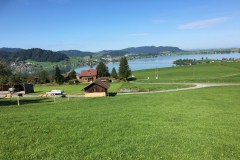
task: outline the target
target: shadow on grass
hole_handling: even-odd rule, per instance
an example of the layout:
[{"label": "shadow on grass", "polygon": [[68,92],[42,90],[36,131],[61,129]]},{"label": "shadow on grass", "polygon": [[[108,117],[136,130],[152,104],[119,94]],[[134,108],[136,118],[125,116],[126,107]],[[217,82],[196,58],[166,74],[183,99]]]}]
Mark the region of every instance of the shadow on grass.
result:
[{"label": "shadow on grass", "polygon": [[34,95],[35,94],[45,93],[43,91],[34,91]]},{"label": "shadow on grass", "polygon": [[117,95],[117,92],[110,92],[109,91],[108,96],[112,96],[113,97]]},{"label": "shadow on grass", "polygon": [[126,80],[128,81],[136,81],[138,79],[134,77],[131,77]]},{"label": "shadow on grass", "polygon": [[[37,98],[35,99],[20,99],[20,107],[21,105],[32,104],[41,103],[45,102],[44,103],[48,102],[52,102],[52,100],[51,99],[41,98]],[[13,99],[0,99],[0,107],[3,106],[16,106],[17,104],[17,99],[15,98],[11,98]]]}]

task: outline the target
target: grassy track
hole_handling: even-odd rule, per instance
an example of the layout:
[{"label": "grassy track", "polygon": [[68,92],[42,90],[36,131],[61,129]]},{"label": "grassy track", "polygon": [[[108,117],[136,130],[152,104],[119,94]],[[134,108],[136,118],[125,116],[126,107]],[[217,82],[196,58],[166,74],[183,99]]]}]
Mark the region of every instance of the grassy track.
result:
[{"label": "grassy track", "polygon": [[51,99],[29,99],[21,100],[22,106],[16,107],[15,100],[0,99],[0,159],[161,159],[240,159],[240,106],[239,95],[240,87],[215,87],[189,91],[184,91],[168,93],[162,93],[146,95],[134,95],[98,98],[90,98],[70,99],[70,102],[63,98],[57,99],[55,105]]},{"label": "grassy track", "polygon": [[[223,62],[221,63],[203,64],[188,66],[178,67],[164,68],[158,69],[158,74],[159,78],[156,80],[155,76],[156,76],[155,72],[157,71],[154,69],[144,70],[132,72],[137,79],[137,81],[144,82],[212,82],[221,83],[228,82],[239,83],[240,81],[240,62],[233,62],[229,63],[227,62]],[[149,80],[147,80],[147,77],[149,77]]]}]

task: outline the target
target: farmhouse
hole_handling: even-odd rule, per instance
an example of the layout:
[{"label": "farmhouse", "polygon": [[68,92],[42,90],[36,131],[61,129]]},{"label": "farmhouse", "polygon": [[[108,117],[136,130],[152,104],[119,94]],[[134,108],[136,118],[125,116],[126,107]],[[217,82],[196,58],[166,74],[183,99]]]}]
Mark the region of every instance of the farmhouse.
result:
[{"label": "farmhouse", "polygon": [[92,82],[96,81],[97,77],[97,70],[90,68],[92,69],[86,70],[82,70],[80,76],[79,77],[81,82],[86,83]]},{"label": "farmhouse", "polygon": [[101,81],[101,80],[97,80],[87,86],[83,89],[85,93],[85,97],[97,97],[106,96],[107,91],[109,87],[110,86],[106,83]]}]

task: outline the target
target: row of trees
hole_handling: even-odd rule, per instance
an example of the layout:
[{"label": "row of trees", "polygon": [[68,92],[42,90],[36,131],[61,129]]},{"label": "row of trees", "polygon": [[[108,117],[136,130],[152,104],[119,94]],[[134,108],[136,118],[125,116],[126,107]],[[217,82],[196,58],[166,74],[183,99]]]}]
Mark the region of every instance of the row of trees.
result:
[{"label": "row of trees", "polygon": [[122,57],[120,60],[119,70],[118,74],[115,68],[112,69],[111,74],[110,74],[107,66],[102,62],[99,63],[96,68],[98,76],[99,77],[106,77],[111,76],[111,77],[116,79],[118,78],[122,80],[126,80],[131,74],[131,69],[129,67],[128,62],[126,57]]},{"label": "row of trees", "polygon": [[176,64],[178,66],[192,65],[198,64],[196,63],[198,62],[194,59],[179,59],[173,62],[173,64]]},{"label": "row of trees", "polygon": [[[56,66],[55,71],[54,73],[50,74],[46,71],[44,70],[40,71],[38,75],[32,76],[24,77],[21,75],[13,75],[8,64],[3,61],[0,61],[0,85],[4,84],[8,84],[12,85],[17,84],[29,82],[32,83],[36,83],[43,84],[53,82],[60,84],[62,84],[65,82],[72,82],[71,80],[77,79],[76,78],[76,72],[73,70],[64,76],[62,75],[60,70],[58,66]],[[128,62],[126,57],[122,57],[120,61],[119,69],[118,74],[115,68],[112,69],[111,74],[109,73],[108,68],[103,62],[100,62],[97,67],[98,77],[106,77],[110,76],[113,78],[118,79],[125,80],[131,75],[131,71],[129,67]]]},{"label": "row of trees", "polygon": [[0,60],[0,85],[4,84],[15,85],[13,84],[30,83],[36,83],[43,84],[53,82],[60,84],[64,83],[65,82],[69,82],[74,79],[76,79],[76,72],[73,70],[70,72],[65,76],[62,75],[60,70],[58,66],[56,66],[55,71],[54,73],[50,73],[44,70],[40,71],[38,75],[26,76],[28,77],[21,75],[16,75],[12,74],[10,67],[4,60]]}]

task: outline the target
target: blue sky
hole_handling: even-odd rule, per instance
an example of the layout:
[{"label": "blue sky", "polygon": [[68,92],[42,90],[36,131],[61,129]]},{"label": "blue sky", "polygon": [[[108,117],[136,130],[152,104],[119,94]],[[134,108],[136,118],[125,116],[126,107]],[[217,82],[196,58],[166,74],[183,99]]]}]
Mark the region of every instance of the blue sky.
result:
[{"label": "blue sky", "polygon": [[39,48],[57,50],[76,49],[86,51],[98,51],[106,49],[122,49],[128,47],[133,47],[153,45],[158,46],[175,46],[184,49],[226,48],[231,47],[240,47],[240,0],[203,0],[199,1],[195,0],[0,0],[0,47]]}]

